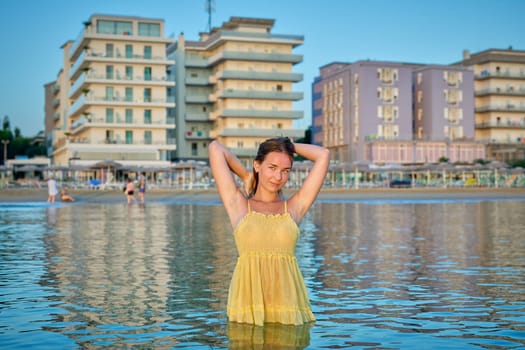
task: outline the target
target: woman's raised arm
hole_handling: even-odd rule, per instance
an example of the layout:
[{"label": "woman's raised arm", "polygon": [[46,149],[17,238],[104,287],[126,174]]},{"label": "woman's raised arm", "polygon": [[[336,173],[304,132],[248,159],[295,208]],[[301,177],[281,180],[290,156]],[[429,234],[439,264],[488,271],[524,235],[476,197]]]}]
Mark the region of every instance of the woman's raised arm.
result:
[{"label": "woman's raised arm", "polygon": [[330,154],[328,149],[315,145],[298,143],[294,143],[295,153],[313,162],[314,162],[309,174],[299,189],[288,201],[290,210],[296,222],[300,222],[317,197],[320,190],[325,180],[330,161]]},{"label": "woman's raised arm", "polygon": [[233,227],[239,222],[246,212],[247,204],[246,198],[239,189],[235,181],[234,174],[238,176],[245,184],[250,183],[252,175],[235,155],[229,150],[217,141],[212,141],[209,145],[209,157],[211,170],[214,178],[216,186],[222,201],[228,214]]}]

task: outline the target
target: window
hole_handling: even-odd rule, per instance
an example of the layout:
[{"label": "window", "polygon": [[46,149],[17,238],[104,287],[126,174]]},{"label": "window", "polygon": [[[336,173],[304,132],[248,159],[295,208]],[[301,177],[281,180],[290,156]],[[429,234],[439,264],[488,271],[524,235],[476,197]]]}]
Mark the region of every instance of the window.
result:
[{"label": "window", "polygon": [[110,86],[107,86],[106,89],[106,101],[113,101],[114,99],[114,88]]},{"label": "window", "polygon": [[138,34],[141,36],[160,37],[160,24],[156,23],[143,23],[139,22],[138,27]]},{"label": "window", "polygon": [[133,100],[133,88],[129,87],[126,87],[125,90],[125,101],[128,102],[132,102]]},{"label": "window", "polygon": [[198,144],[196,143],[191,143],[191,152],[192,156],[197,156],[198,154]]},{"label": "window", "polygon": [[145,111],[144,109],[144,124],[151,124],[152,122],[152,118],[151,111],[150,109],[146,109]]},{"label": "window", "polygon": [[128,124],[132,124],[133,122],[133,110],[131,109],[126,109],[125,112],[125,122]]},{"label": "window", "polygon": [[144,67],[144,80],[149,81],[153,80],[152,79],[151,75],[152,71],[152,68],[150,67]]},{"label": "window", "polygon": [[144,102],[151,102],[151,88],[145,88],[144,91],[144,96],[143,94],[144,100]]},{"label": "window", "polygon": [[133,46],[131,44],[127,44],[125,47],[125,57],[129,59],[133,58]]},{"label": "window", "polygon": [[144,58],[147,59],[151,59],[152,57],[152,47],[150,46],[144,46]]},{"label": "window", "polygon": [[393,82],[393,80],[397,80],[397,70],[394,70],[390,68],[378,68],[377,71],[377,78],[383,82],[389,84]]},{"label": "window", "polygon": [[129,80],[133,80],[133,67],[131,66],[126,66],[125,69],[126,79]]},{"label": "window", "polygon": [[114,79],[114,67],[112,65],[108,65],[107,67],[106,65],[106,79]]},{"label": "window", "polygon": [[106,47],[105,56],[106,57],[114,57],[114,45],[109,43],[107,43],[105,47]]},{"label": "window", "polygon": [[106,123],[113,123],[114,121],[114,110],[111,108],[107,108],[106,111]]},{"label": "window", "polygon": [[106,133],[106,143],[114,143],[114,131],[112,130],[106,130],[105,135]]},{"label": "window", "polygon": [[133,144],[133,131],[129,130],[126,130],[125,133],[125,143],[128,144]]},{"label": "window", "polygon": [[144,143],[150,145],[152,144],[152,132],[150,131],[144,131]]},{"label": "window", "polygon": [[97,20],[97,33],[104,34],[115,34],[132,35],[132,22],[119,21],[101,20]]}]

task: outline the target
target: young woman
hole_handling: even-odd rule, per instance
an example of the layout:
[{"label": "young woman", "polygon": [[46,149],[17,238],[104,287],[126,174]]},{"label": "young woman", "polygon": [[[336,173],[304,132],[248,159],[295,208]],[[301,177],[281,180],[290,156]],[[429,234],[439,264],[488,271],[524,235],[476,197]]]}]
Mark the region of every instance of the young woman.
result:
[{"label": "young woman", "polygon": [[[330,159],[328,150],[322,147],[306,144],[293,144],[289,138],[283,137],[265,140],[260,146],[253,164],[253,172],[249,172],[235,155],[217,141],[213,141],[209,146],[210,164],[217,188],[234,230],[234,234],[239,256],[231,281],[228,298],[227,315],[230,321],[262,325],[266,322],[298,325],[315,320],[312,313],[304,281],[295,257],[295,248],[299,233],[298,225],[315,200],[325,179]],[[288,180],[292,167],[294,153],[314,162],[308,176],[298,191],[287,199],[283,198],[281,191]],[[233,174],[237,175],[243,182],[244,191],[238,187]]]}]

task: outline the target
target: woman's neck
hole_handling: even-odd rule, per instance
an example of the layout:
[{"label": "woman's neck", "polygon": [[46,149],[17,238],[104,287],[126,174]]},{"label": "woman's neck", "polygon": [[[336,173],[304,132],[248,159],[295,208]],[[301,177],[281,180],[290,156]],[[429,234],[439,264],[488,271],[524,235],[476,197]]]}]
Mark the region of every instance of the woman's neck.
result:
[{"label": "woman's neck", "polygon": [[252,198],[252,200],[260,202],[271,203],[278,202],[282,201],[281,196],[280,198],[279,193],[272,193],[256,192]]}]

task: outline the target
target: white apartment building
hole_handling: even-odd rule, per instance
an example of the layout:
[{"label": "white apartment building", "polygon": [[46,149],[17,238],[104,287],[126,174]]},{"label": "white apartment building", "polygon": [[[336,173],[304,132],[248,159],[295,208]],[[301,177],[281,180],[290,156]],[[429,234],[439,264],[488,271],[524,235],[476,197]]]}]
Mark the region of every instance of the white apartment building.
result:
[{"label": "white apartment building", "polygon": [[46,136],[54,165],[92,165],[98,162],[110,160],[125,166],[164,166],[170,164],[170,153],[176,150],[174,137],[175,119],[168,116],[168,109],[175,107],[174,99],[168,97],[167,90],[175,86],[174,78],[167,75],[167,67],[173,65],[173,61],[167,59],[166,47],[172,40],[164,37],[164,21],[159,19],[94,14],[86,21],[78,38],[63,45],[63,65],[55,82],[46,84]]},{"label": "white apartment building", "polygon": [[464,60],[456,64],[471,67],[474,72],[475,118],[475,139],[487,143],[487,154],[490,159],[505,161],[525,158],[525,51],[509,49],[490,49],[472,54],[468,51],[464,51]]},{"label": "white apartment building", "polygon": [[293,103],[303,99],[303,93],[293,91],[293,85],[303,79],[303,74],[293,72],[293,67],[302,61],[303,56],[292,51],[304,42],[303,36],[271,33],[275,20],[268,19],[232,17],[228,21],[206,33],[201,33],[199,41],[187,41],[182,33],[168,51],[169,55],[176,63],[173,68],[176,73],[176,119],[177,159],[208,159],[207,146],[211,139],[217,139],[228,147],[242,159],[253,159],[260,142],[268,138],[278,136],[303,137],[305,131],[293,128],[293,121],[304,117],[304,111],[293,110]]}]

